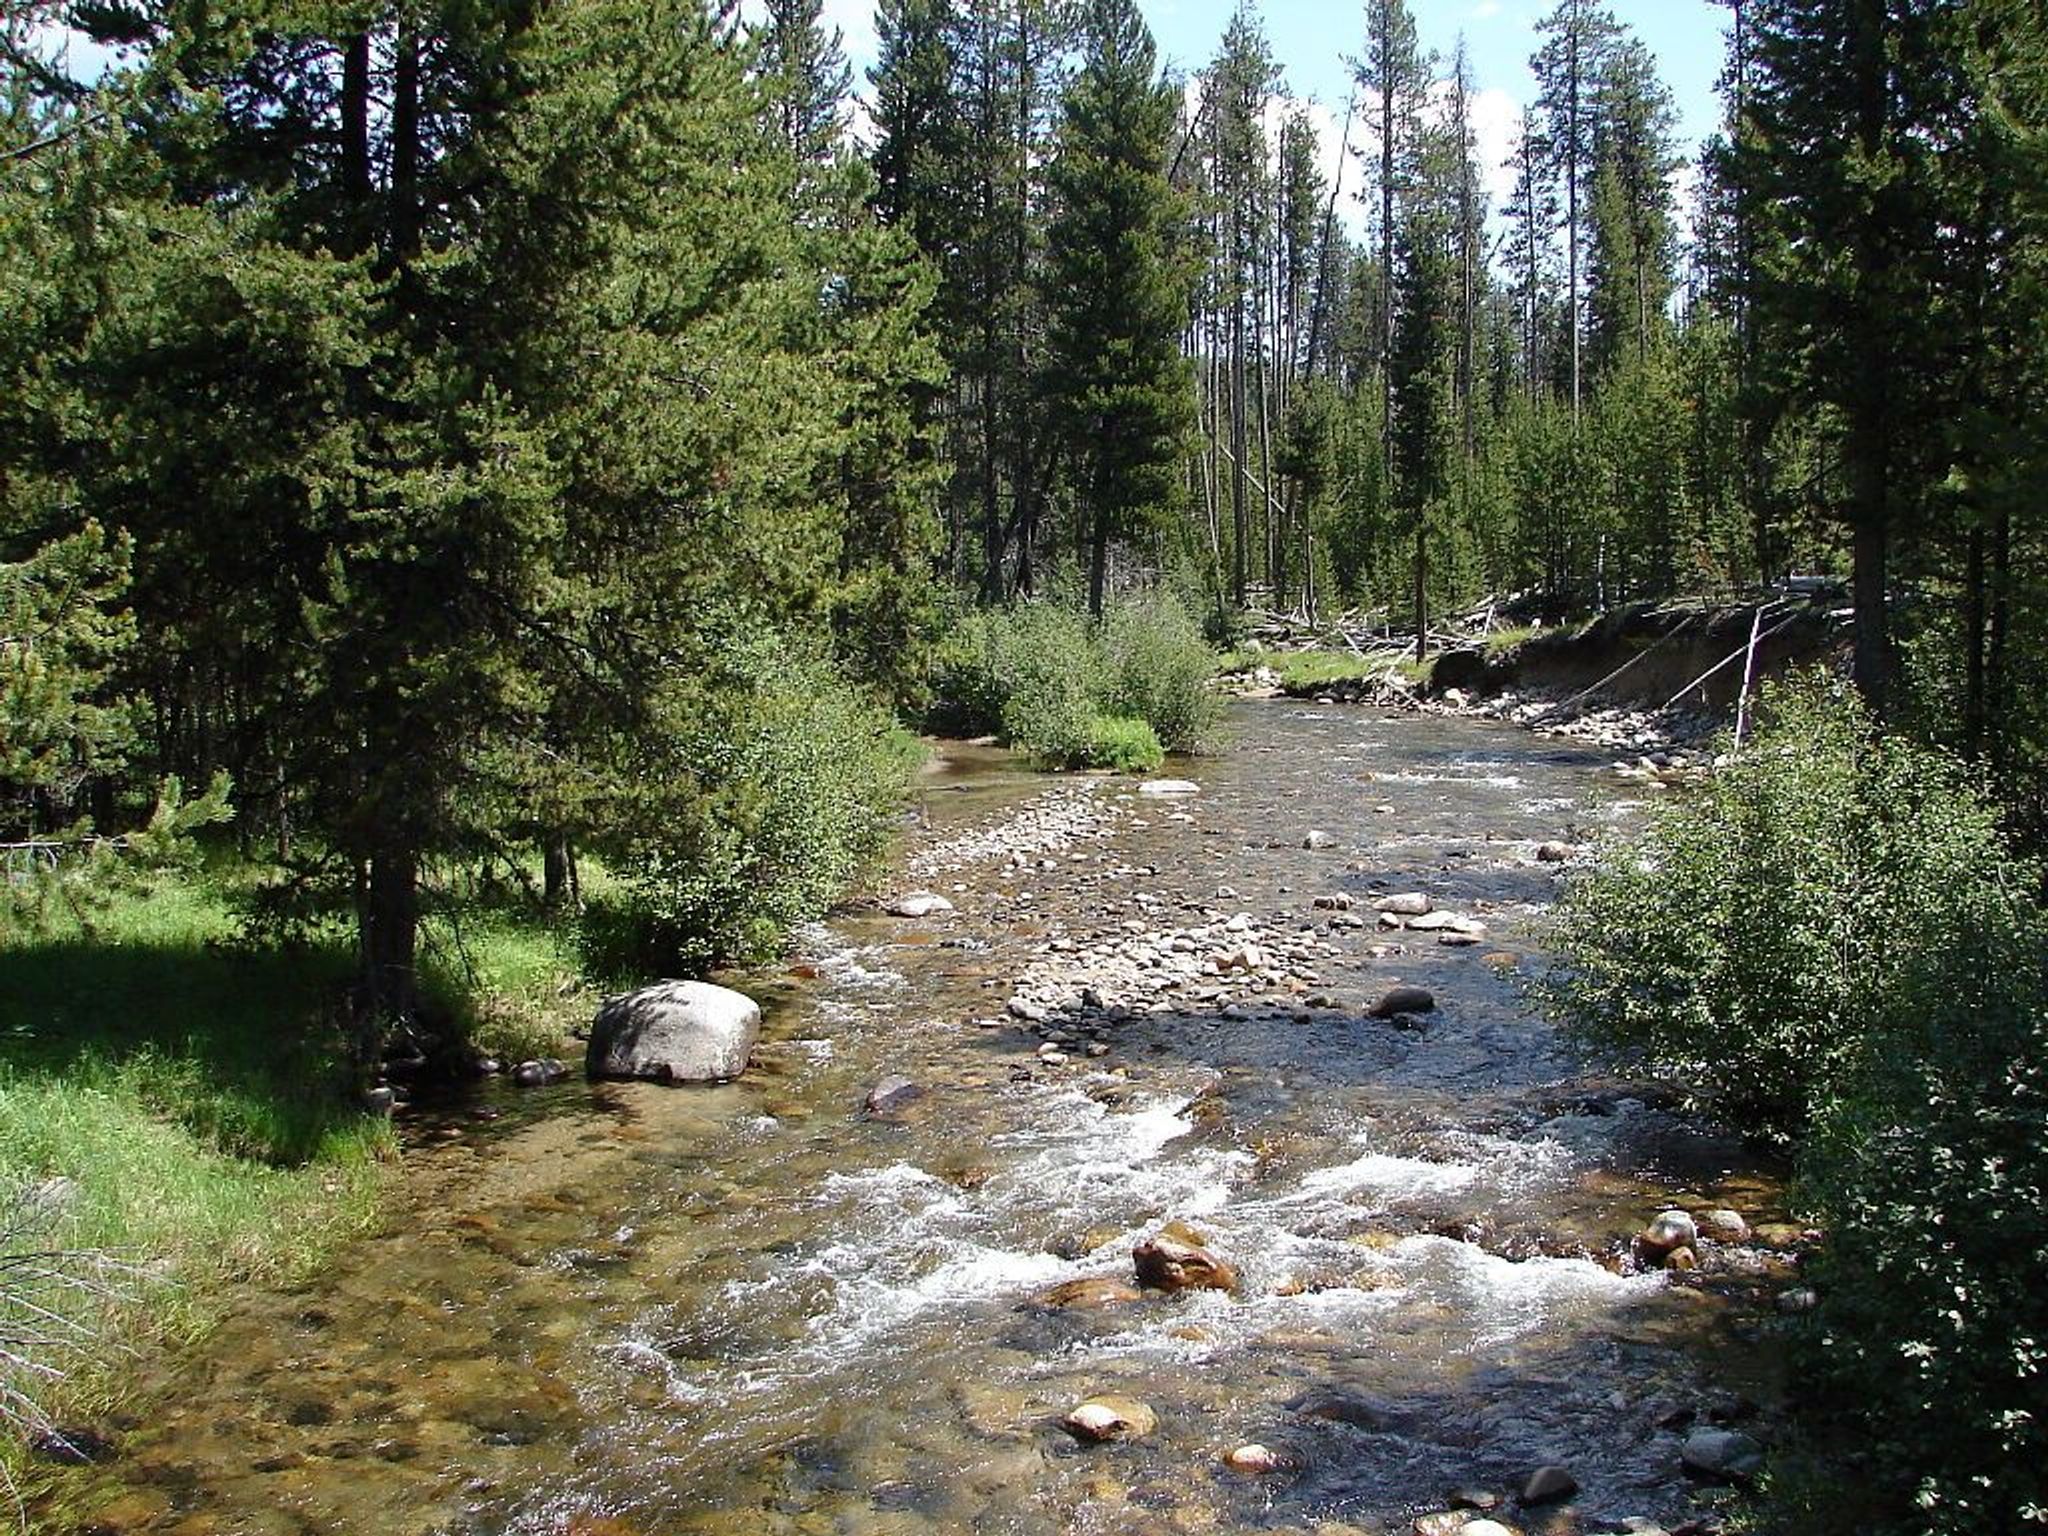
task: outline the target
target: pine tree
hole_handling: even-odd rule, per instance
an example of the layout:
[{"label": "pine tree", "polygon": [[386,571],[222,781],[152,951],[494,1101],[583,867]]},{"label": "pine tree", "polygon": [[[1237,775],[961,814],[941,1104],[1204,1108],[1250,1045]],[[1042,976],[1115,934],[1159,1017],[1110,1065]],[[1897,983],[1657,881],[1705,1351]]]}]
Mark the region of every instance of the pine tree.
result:
[{"label": "pine tree", "polygon": [[1088,531],[1088,588],[1091,613],[1102,615],[1110,541],[1133,535],[1171,500],[1190,414],[1192,379],[1179,350],[1191,303],[1189,275],[1178,245],[1187,210],[1165,173],[1175,121],[1175,91],[1156,80],[1156,49],[1132,0],[1091,0],[1084,19],[1084,63],[1065,95],[1063,121],[1051,177],[1055,211],[1049,234],[1047,303],[1050,315],[1047,388],[1081,486]]},{"label": "pine tree", "polygon": [[1546,39],[1532,63],[1538,84],[1537,108],[1543,127],[1541,142],[1548,167],[1563,195],[1566,278],[1565,298],[1569,353],[1569,396],[1575,419],[1583,403],[1584,276],[1592,183],[1598,167],[1598,87],[1618,29],[1600,0],[1559,0],[1558,8],[1537,27]]}]

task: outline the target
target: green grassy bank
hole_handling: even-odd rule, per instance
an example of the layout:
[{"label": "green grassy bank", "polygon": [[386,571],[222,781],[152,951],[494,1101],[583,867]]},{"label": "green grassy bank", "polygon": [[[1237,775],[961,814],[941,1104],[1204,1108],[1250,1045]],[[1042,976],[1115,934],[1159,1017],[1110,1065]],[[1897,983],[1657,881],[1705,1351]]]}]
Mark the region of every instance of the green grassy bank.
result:
[{"label": "green grassy bank", "polygon": [[[69,919],[42,933],[0,933],[0,1192],[20,1229],[0,1236],[0,1249],[57,1248],[105,1254],[121,1266],[108,1274],[118,1299],[96,1302],[44,1288],[27,1299],[80,1315],[107,1346],[43,1351],[63,1381],[17,1381],[55,1418],[87,1417],[116,1403],[127,1350],[177,1348],[205,1335],[239,1282],[290,1283],[316,1270],[337,1246],[379,1219],[396,1144],[388,1120],[362,1112],[343,1062],[341,1005],[352,960],[342,940],[279,949],[243,943],[234,899],[249,872],[218,868],[209,874],[166,876],[120,896],[86,928]],[[513,1052],[553,1046],[586,1004],[569,939],[508,911],[481,910],[460,923],[438,920],[426,933],[431,987],[451,1004],[481,1049]],[[34,1220],[20,1220],[21,1191],[33,1191]],[[0,1296],[0,1333],[29,1314],[8,1316]]]}]

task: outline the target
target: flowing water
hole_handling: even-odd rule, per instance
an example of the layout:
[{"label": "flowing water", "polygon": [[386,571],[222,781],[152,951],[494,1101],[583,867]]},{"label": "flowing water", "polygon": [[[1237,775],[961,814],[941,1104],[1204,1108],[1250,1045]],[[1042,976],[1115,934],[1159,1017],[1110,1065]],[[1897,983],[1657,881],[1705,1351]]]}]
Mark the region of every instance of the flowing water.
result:
[{"label": "flowing water", "polygon": [[[1768,1398],[1770,1254],[1729,1252],[1709,1275],[1634,1273],[1626,1239],[1663,1205],[1730,1206],[1769,1221],[1776,1185],[1733,1144],[1669,1111],[1656,1094],[1591,1074],[1521,1001],[1534,919],[1556,888],[1536,845],[1629,814],[1589,758],[1501,728],[1266,703],[1235,709],[1233,749],[1192,769],[1205,792],[1182,803],[1137,798],[1118,783],[1034,780],[992,753],[958,748],[926,778],[914,866],[961,909],[925,924],[858,915],[806,932],[791,966],[741,981],[768,1005],[767,1036],[745,1081],[709,1091],[584,1084],[497,1099],[495,1120],[462,1110],[410,1133],[407,1209],[304,1292],[254,1295],[198,1358],[175,1367],[111,1464],[82,1474],[65,1501],[102,1531],[476,1535],[1399,1530],[1458,1486],[1507,1489],[1537,1465],[1564,1464],[1579,1480],[1578,1519],[1681,1518],[1697,1497],[1678,1472],[1676,1416],[1737,1391]],[[1182,1001],[1102,1032],[1109,1051],[1049,1066],[1003,1011],[1015,981],[1048,947],[1201,924],[1240,913],[1283,933],[1319,925],[1315,983],[1339,1008]],[[1171,1218],[1193,1224],[1243,1271],[1240,1293],[1160,1296],[1097,1312],[1033,1305],[1050,1286],[1083,1277],[1129,1277],[1131,1245]],[[1486,943],[1463,949],[1331,922],[1314,897],[1413,889],[1488,923]],[[1159,1427],[1141,1442],[1084,1448],[1056,1424],[1083,1397],[1114,1390],[1151,1404]],[[1396,980],[1429,986],[1442,1006],[1419,1032],[1366,1019],[1363,1007]],[[998,833],[1046,796],[1073,835],[1016,864]],[[864,1114],[868,1089],[894,1073],[928,1089],[898,1116]],[[1283,1454],[1278,1475],[1238,1476],[1219,1457],[1248,1440]]]}]

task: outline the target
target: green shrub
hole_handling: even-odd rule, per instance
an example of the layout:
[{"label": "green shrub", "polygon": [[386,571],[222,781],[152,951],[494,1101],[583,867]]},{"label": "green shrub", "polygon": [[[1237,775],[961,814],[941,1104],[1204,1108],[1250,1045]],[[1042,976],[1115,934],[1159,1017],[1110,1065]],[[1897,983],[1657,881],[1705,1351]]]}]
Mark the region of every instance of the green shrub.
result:
[{"label": "green shrub", "polygon": [[1164,762],[1164,751],[1152,726],[1142,719],[1101,716],[1092,721],[1087,765],[1126,774],[1142,774],[1154,771]]},{"label": "green shrub", "polygon": [[942,646],[936,665],[935,703],[925,722],[933,729],[963,735],[994,733],[1051,767],[1102,766],[1095,739],[1098,722],[1105,717],[1146,722],[1162,751],[1193,752],[1208,744],[1220,718],[1220,702],[1208,685],[1216,662],[1182,603],[1163,591],[1118,607],[1100,628],[1074,607],[1052,602],[1027,603],[1011,610],[965,615]]},{"label": "green shrub", "polygon": [[1639,839],[1609,849],[1596,869],[1567,889],[1553,935],[1562,963],[1545,985],[1548,1003],[1591,1041],[1680,1079],[1742,1129],[1798,1139],[1797,1195],[1829,1233],[1816,1273],[1821,1303],[1800,1335],[1799,1445],[1772,1475],[1779,1528],[1939,1534],[2022,1529],[2048,1522],[2048,1297],[2039,1280],[2048,1267],[2048,926],[2037,903],[2040,869],[2011,852],[1989,804],[1954,760],[1896,738],[1879,738],[1846,692],[1811,680],[1767,694],[1759,738],[1698,794],[1659,812]]},{"label": "green shrub", "polygon": [[1194,754],[1210,743],[1220,719],[1221,703],[1210,683],[1217,659],[1183,604],[1169,593],[1159,592],[1117,607],[1108,615],[1102,634],[1110,713],[1147,721],[1166,751]]},{"label": "green shrub", "polygon": [[632,830],[610,854],[619,878],[618,889],[592,903],[584,926],[595,966],[610,976],[705,968],[719,963],[767,958],[793,924],[822,917],[881,856],[896,833],[918,747],[875,701],[846,684],[829,665],[763,644],[734,659],[734,676],[672,710],[673,721],[648,766],[650,792],[632,816]]},{"label": "green shrub", "polygon": [[1014,610],[1000,625],[996,647],[996,674],[1004,695],[1001,732],[1009,742],[1051,766],[1062,767],[1088,766],[1102,693],[1100,657],[1085,617],[1069,608],[1034,603]]},{"label": "green shrub", "polygon": [[2029,875],[2006,855],[1993,812],[1943,755],[1877,734],[1844,689],[1814,680],[1766,691],[1758,739],[1699,791],[1662,807],[1639,838],[1610,849],[1594,870],[1568,886],[1555,918],[1551,947],[1561,962],[1543,985],[1550,1007],[1597,1047],[1637,1056],[1746,1129],[1782,1138],[1798,1132],[1928,987],[1953,986],[1964,1000],[1984,996],[1984,979],[1959,969],[1953,958],[1981,933],[2007,931],[2029,911]]}]

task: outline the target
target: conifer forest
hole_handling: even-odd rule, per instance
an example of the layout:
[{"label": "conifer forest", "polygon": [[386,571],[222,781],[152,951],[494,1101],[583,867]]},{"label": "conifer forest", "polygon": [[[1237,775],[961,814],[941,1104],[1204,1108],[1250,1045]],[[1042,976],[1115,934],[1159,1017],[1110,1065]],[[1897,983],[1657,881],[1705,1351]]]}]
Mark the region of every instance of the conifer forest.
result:
[{"label": "conifer forest", "polygon": [[[52,1533],[1287,1532],[2023,1532],[2048,1506],[2048,5],[2010,0],[1239,0],[1188,54],[1189,0],[875,1],[663,0],[0,0],[0,1515]],[[1660,51],[1681,10],[1724,38],[1709,132]],[[1505,116],[1493,41],[1523,29],[1528,77]]]}]

